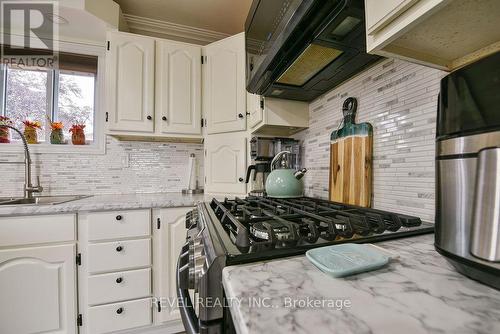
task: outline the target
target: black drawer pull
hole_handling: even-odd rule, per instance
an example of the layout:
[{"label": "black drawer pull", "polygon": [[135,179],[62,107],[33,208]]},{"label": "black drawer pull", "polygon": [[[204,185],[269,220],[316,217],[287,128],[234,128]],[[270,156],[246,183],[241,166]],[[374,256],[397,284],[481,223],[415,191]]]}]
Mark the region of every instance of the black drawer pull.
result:
[{"label": "black drawer pull", "polygon": [[116,218],[116,220],[120,221],[121,219],[122,221],[122,216],[121,215],[117,215]]},{"label": "black drawer pull", "polygon": [[117,283],[119,284],[123,282],[123,278],[122,277],[118,277],[116,280],[116,284]]},{"label": "black drawer pull", "polygon": [[152,120],[152,116],[148,115],[147,118],[147,120]]},{"label": "black drawer pull", "polygon": [[122,314],[123,312],[123,308],[121,307],[117,309],[116,312],[118,314]]},{"label": "black drawer pull", "polygon": [[119,252],[120,252],[124,249],[123,248],[122,246],[118,246],[117,248],[116,246],[116,251]]},{"label": "black drawer pull", "polygon": [[167,117],[165,116],[163,116],[162,119],[163,121],[167,121]]}]

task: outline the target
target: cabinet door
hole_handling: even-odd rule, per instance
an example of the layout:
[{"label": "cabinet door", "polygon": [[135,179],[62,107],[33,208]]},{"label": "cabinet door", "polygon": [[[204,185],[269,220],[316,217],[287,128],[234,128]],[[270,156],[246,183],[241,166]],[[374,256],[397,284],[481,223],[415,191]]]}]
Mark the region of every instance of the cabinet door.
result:
[{"label": "cabinet door", "polygon": [[205,62],[203,66],[203,78],[204,92],[203,96],[204,112],[207,119],[207,132],[210,134],[246,130],[246,99],[245,74],[244,33],[239,34],[205,46],[203,50],[205,57]]},{"label": "cabinet door", "polygon": [[382,1],[370,0],[365,0],[366,21],[366,25],[368,33],[381,28],[386,25],[390,22],[396,17],[414,4],[420,0],[386,0]]},{"label": "cabinet door", "polygon": [[[187,212],[193,209],[192,207],[176,208],[155,210],[155,222],[156,228],[153,234],[154,252],[153,256],[155,277],[154,278],[154,295],[161,304],[161,309],[156,307],[156,324],[180,319],[180,314],[176,304],[177,299],[176,286],[176,269],[178,257],[183,244],[185,243],[186,237],[185,217]],[[160,219],[160,224],[158,225],[158,219]]]},{"label": "cabinet door", "polygon": [[190,134],[201,134],[201,47],[187,44],[168,41],[162,41],[158,40],[156,43],[156,88],[155,102],[156,120],[156,128],[163,133]]},{"label": "cabinet door", "polygon": [[215,193],[223,193],[246,194],[245,176],[246,162],[246,138],[244,134],[236,133],[238,134],[226,134],[210,135],[206,137],[205,141],[206,159],[205,157],[206,192]]},{"label": "cabinet door", "polygon": [[45,333],[76,333],[76,288],[75,245],[51,246],[0,250],[0,319],[0,334]]},{"label": "cabinet door", "polygon": [[107,78],[106,82],[108,95],[109,129],[114,130],[148,133],[154,133],[154,39],[131,34],[113,32],[108,34],[110,46],[107,56]]},{"label": "cabinet door", "polygon": [[248,124],[249,128],[253,128],[263,120],[263,110],[261,104],[261,100],[264,99],[260,96],[255,94],[247,93],[247,110],[249,114],[248,119]]}]

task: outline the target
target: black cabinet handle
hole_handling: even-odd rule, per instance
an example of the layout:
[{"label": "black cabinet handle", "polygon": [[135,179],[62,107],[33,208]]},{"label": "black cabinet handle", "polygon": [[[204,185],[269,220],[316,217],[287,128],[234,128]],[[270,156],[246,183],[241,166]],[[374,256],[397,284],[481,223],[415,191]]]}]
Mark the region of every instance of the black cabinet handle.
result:
[{"label": "black cabinet handle", "polygon": [[116,246],[116,251],[119,252],[120,252],[124,249],[123,248],[122,246],[118,246],[117,248]]},{"label": "black cabinet handle", "polygon": [[240,177],[238,180],[240,181],[238,182],[243,182],[244,180],[244,179]]},{"label": "black cabinet handle", "polygon": [[116,284],[117,283],[119,284],[123,282],[123,278],[122,277],[118,277],[116,280]]},{"label": "black cabinet handle", "polygon": [[152,120],[152,116],[148,115],[147,118],[148,120]]},{"label": "black cabinet handle", "polygon": [[167,121],[167,117],[165,116],[163,116],[162,119],[163,121]]},{"label": "black cabinet handle", "polygon": [[242,119],[243,117],[244,119],[244,115],[241,113],[239,113],[238,116],[238,118]]},{"label": "black cabinet handle", "polygon": [[117,309],[116,312],[118,314],[122,314],[123,312],[123,308],[121,307]]},{"label": "black cabinet handle", "polygon": [[116,220],[120,221],[121,219],[122,221],[122,216],[121,215],[117,215],[116,218]]}]

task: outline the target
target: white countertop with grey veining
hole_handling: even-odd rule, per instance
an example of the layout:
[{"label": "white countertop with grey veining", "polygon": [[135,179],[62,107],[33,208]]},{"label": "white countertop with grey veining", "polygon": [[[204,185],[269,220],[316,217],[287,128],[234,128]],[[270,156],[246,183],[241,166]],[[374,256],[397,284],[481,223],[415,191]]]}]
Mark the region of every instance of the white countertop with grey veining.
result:
[{"label": "white countertop with grey veining", "polygon": [[154,208],[180,207],[193,206],[198,202],[203,201],[209,201],[214,196],[206,195],[184,195],[180,193],[155,193],[151,194],[125,194],[97,195],[81,199],[54,205],[16,205],[0,206],[0,216],[44,214],[85,211],[92,211],[115,210],[125,209]]},{"label": "white countertop with grey veining", "polygon": [[434,235],[428,235],[377,243],[382,247],[400,254],[400,258],[392,261],[383,269],[343,278],[332,278],[319,270],[303,256],[236,266],[226,267],[223,272],[223,282],[235,325],[239,333],[312,333],[316,334],[325,333],[408,333],[500,333],[500,292],[461,275],[440,255],[433,249]]}]

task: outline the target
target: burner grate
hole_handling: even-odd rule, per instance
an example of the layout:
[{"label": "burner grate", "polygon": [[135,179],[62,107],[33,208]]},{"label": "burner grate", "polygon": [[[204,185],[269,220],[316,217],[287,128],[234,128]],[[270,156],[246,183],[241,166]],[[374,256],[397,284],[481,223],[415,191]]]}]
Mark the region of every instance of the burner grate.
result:
[{"label": "burner grate", "polygon": [[257,249],[284,248],[317,243],[319,240],[332,241],[366,237],[389,232],[394,232],[404,228],[417,226],[421,225],[421,220],[415,217],[378,210],[349,205],[318,199],[305,197],[294,199],[279,199],[250,196],[244,199],[236,197],[233,201],[226,198],[223,202],[213,199],[210,206],[235,245],[243,252],[251,251]]}]

